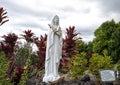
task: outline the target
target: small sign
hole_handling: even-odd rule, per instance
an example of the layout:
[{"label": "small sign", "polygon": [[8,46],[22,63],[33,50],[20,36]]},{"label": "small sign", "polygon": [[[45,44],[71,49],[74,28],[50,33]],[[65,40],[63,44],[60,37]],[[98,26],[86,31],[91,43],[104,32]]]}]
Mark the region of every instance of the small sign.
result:
[{"label": "small sign", "polygon": [[103,82],[112,82],[116,81],[116,71],[115,70],[107,69],[102,69],[104,70],[100,70],[100,75],[102,83]]}]

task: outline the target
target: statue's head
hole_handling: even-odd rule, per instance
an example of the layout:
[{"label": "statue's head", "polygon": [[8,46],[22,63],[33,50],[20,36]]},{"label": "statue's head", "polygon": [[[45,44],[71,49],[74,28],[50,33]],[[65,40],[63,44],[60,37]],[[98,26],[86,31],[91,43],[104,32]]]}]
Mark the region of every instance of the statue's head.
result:
[{"label": "statue's head", "polygon": [[60,25],[59,24],[59,17],[56,15],[55,15],[52,21],[52,24],[56,26]]}]

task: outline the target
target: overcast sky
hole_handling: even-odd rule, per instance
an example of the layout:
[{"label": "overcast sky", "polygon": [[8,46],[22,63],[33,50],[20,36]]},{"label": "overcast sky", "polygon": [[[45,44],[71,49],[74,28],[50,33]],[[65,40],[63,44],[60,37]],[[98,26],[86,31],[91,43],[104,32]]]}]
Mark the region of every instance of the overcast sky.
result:
[{"label": "overcast sky", "polygon": [[80,35],[83,39],[83,41],[87,42],[92,40],[94,37],[94,31],[104,22],[108,20],[114,19],[116,22],[120,21],[120,15],[119,17],[120,11],[120,0],[0,0],[0,6],[5,8],[8,13],[9,20],[10,21],[4,24],[0,27],[0,36],[4,34],[6,34],[10,32],[13,32],[19,35],[20,34],[25,30],[31,29],[35,34],[37,36],[43,35],[48,32],[46,31],[49,29],[48,24],[51,23],[51,19],[52,19],[54,15],[58,15],[60,19],[60,25],[64,34],[65,34],[65,29],[69,27],[70,26],[75,26],[77,31],[78,32],[82,34]]}]

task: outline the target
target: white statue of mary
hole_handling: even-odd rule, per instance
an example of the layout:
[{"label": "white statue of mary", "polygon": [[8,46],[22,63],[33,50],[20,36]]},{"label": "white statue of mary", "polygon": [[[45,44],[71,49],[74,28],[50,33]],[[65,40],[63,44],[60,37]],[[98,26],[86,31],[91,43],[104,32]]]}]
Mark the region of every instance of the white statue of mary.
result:
[{"label": "white statue of mary", "polygon": [[51,24],[48,24],[50,28],[49,31],[47,38],[47,45],[46,52],[45,67],[45,74],[43,78],[43,82],[47,82],[46,83],[54,81],[60,78],[58,71],[60,61],[62,54],[62,33],[61,29],[59,25],[59,18],[57,15],[55,16],[54,17]]}]

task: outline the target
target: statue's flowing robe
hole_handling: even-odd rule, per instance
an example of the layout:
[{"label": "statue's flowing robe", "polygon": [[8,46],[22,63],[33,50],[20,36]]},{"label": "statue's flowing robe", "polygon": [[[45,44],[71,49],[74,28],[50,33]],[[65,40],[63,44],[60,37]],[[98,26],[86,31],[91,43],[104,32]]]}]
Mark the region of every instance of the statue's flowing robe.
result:
[{"label": "statue's flowing robe", "polygon": [[46,53],[45,68],[45,74],[43,78],[44,83],[45,82],[49,82],[54,81],[58,79],[59,79],[60,76],[59,75],[58,70],[60,61],[62,54],[62,35],[58,35],[57,36],[56,31],[59,33],[60,33],[62,32],[58,29],[61,27],[57,26],[53,26],[53,28],[48,30],[50,31],[49,32],[47,38],[47,44]]}]

